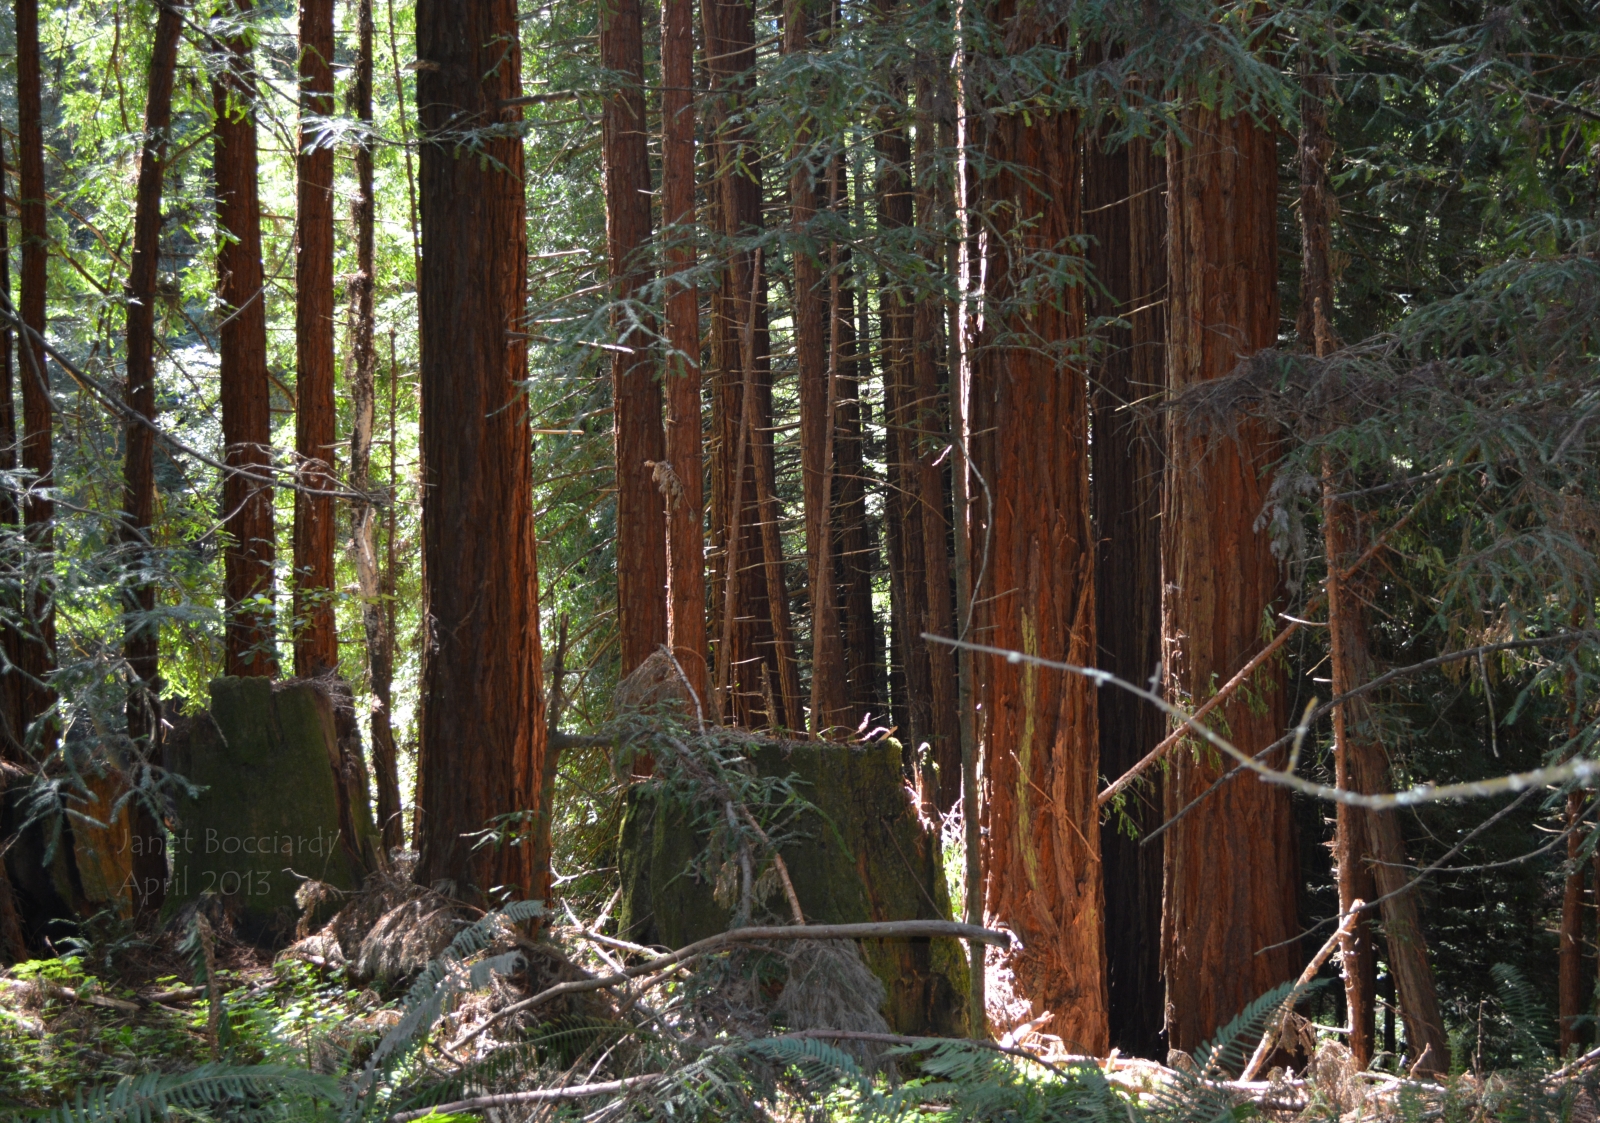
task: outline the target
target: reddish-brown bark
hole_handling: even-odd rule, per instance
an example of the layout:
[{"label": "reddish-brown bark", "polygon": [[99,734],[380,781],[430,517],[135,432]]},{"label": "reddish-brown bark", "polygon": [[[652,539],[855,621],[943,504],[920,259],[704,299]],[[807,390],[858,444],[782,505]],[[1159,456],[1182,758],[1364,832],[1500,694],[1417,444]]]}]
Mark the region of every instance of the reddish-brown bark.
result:
[{"label": "reddish-brown bark", "polygon": [[[157,413],[154,386],[154,323],[162,224],[161,206],[177,49],[182,29],[182,13],[175,5],[158,7],[150,62],[143,147],[140,154],[126,320],[126,405],[140,417],[152,423]],[[154,617],[156,590],[151,580],[137,579],[124,592],[124,652],[132,676],[127,707],[128,737],[137,755],[153,760],[159,738],[159,623]],[[139,572],[152,572],[150,552],[155,495],[153,465],[154,433],[147,425],[130,420],[125,428],[124,515],[120,536]],[[161,829],[148,809],[137,802],[130,807],[132,829],[143,843],[134,849],[133,874],[142,891],[135,894],[135,905],[150,914],[164,901],[166,866]]]},{"label": "reddish-brown bark", "polygon": [[667,641],[667,553],[664,497],[653,478],[654,467],[666,458],[662,422],[662,394],[653,354],[651,322],[634,303],[652,276],[646,256],[651,238],[650,177],[643,81],[642,16],[638,0],[608,0],[600,6],[600,47],[603,64],[615,85],[606,92],[602,114],[602,144],[608,256],[614,299],[633,306],[614,311],[612,323],[616,344],[629,350],[612,354],[616,499],[618,616],[622,674],[630,672]]},{"label": "reddish-brown bark", "polygon": [[[19,191],[21,242],[20,315],[29,331],[20,348],[23,408],[22,465],[33,477],[23,508],[27,539],[42,560],[53,552],[54,505],[46,493],[53,483],[53,405],[43,344],[46,319],[48,243],[47,239],[41,89],[41,64],[37,0],[16,0]],[[55,693],[43,684],[55,667],[55,613],[48,577],[33,574],[34,564],[25,565],[24,603],[25,628],[18,663],[25,675],[21,723],[25,730],[50,709]],[[36,734],[46,748],[54,743],[57,732],[53,723]]]},{"label": "reddish-brown bark", "polygon": [[455,131],[514,124],[520,112],[502,103],[521,94],[517,9],[514,0],[422,0],[417,10],[422,256],[421,428],[425,642],[423,660],[418,805],[418,879],[425,884],[448,879],[462,895],[482,894],[499,885],[525,894],[531,887],[532,823],[522,819],[509,832],[524,843],[475,846],[473,836],[500,816],[537,809],[545,745],[529,424],[518,386],[526,377],[526,344],[517,333],[527,282],[522,142],[509,128],[483,139],[481,153],[458,150]]},{"label": "reddish-brown bark", "polygon": [[[836,397],[840,371],[836,319],[831,315],[830,285],[837,286],[836,274],[824,281],[825,249],[809,230],[818,212],[818,190],[814,168],[802,157],[812,138],[808,122],[798,129],[790,156],[797,161],[790,178],[789,199],[791,211],[795,353],[800,395],[801,455],[812,643],[811,712],[810,725],[813,736],[852,725],[847,700],[847,671],[840,628],[835,574],[833,497],[836,491]],[[784,49],[789,55],[803,54],[809,49],[813,20],[811,0],[785,0]]]},{"label": "reddish-brown bark", "polygon": [[1580,855],[1586,832],[1578,825],[1585,799],[1581,792],[1569,793],[1566,801],[1567,851],[1568,873],[1565,879],[1558,948],[1558,987],[1559,1049],[1562,1057],[1571,1056],[1580,1039],[1580,1027],[1575,1020],[1587,1011],[1583,967],[1583,923],[1586,864]]},{"label": "reddish-brown bark", "polygon": [[[1191,1052],[1256,997],[1297,973],[1296,860],[1289,797],[1283,788],[1248,781],[1225,786],[1175,825],[1166,836],[1162,963],[1166,984],[1168,1046]],[[1168,388],[1172,394],[1230,372],[1240,358],[1275,342],[1277,329],[1276,172],[1274,138],[1242,115],[1227,119],[1197,108],[1182,121],[1193,147],[1168,143]],[[1271,437],[1256,421],[1241,423],[1237,437],[1215,440],[1174,416],[1169,425],[1163,515],[1163,625],[1169,693],[1176,705],[1197,706],[1217,682],[1226,681],[1261,647],[1262,620],[1279,594],[1279,571],[1267,537],[1253,527],[1269,482],[1261,471],[1271,458]],[[1254,677],[1250,689],[1220,708],[1231,739],[1244,753],[1258,752],[1284,729],[1285,701],[1281,670],[1268,664]],[[1224,766],[1215,754],[1190,741],[1175,751],[1164,796],[1169,813],[1183,807],[1211,785]]]},{"label": "reddish-brown bark", "polygon": [[[667,498],[668,610],[669,643],[708,715],[712,712],[709,688],[705,575],[701,349],[698,290],[692,282],[670,285],[666,299],[666,336],[672,355],[666,367],[666,458],[678,483]],[[693,0],[664,0],[662,11],[662,208],[668,270],[691,271],[695,263],[695,145]]]},{"label": "reddish-brown bark", "polygon": [[[980,510],[992,537],[978,626],[987,644],[1087,666],[1095,654],[1094,558],[1090,522],[1087,395],[1082,369],[1073,353],[1085,331],[1082,289],[1052,286],[1047,302],[1023,306],[1019,294],[1031,256],[1064,251],[1067,240],[1081,233],[1076,115],[1035,112],[997,116],[989,133],[989,155],[1002,170],[985,185],[984,207],[994,224],[988,243],[989,312],[972,391],[975,463],[993,491],[993,510]],[[1103,902],[1096,795],[1098,768],[1096,691],[1086,678],[985,656],[979,670],[984,720],[985,916],[1016,930],[1025,947],[1012,964],[1016,989],[1035,1009],[1054,1013],[1049,1032],[1061,1036],[1071,1051],[1103,1056],[1108,1047]],[[1012,24],[1011,41],[1040,42],[1041,33],[1024,25],[1030,8],[1000,13]]]},{"label": "reddish-brown bark", "polygon": [[333,218],[334,154],[331,145],[316,145],[316,131],[304,121],[308,115],[326,117],[333,113],[334,0],[300,0],[299,23],[300,124],[298,133],[296,247],[296,442],[297,480],[304,490],[296,492],[293,534],[294,612],[297,627],[294,646],[295,674],[308,677],[337,669],[338,643],[333,602],[335,509],[331,491],[336,485],[333,469],[336,436],[333,262],[334,223]]},{"label": "reddish-brown bark", "polygon": [[[266,323],[258,179],[254,81],[250,78],[249,41],[242,36],[226,41],[226,67],[213,79],[215,193],[221,239],[217,256],[222,321],[218,332],[223,439],[228,470],[223,481],[224,526],[229,539],[225,551],[226,671],[231,675],[270,676],[278,670],[271,608],[275,551],[271,461],[270,391],[266,358]],[[248,16],[252,0],[232,0],[237,16]]]},{"label": "reddish-brown bark", "polygon": [[[370,715],[373,767],[378,821],[386,850],[404,844],[396,748],[392,724],[393,631],[383,599],[385,585],[376,550],[376,532],[380,513],[373,501],[357,500],[353,513],[352,532],[362,610],[369,684],[375,703]],[[352,489],[365,495],[374,489],[371,465],[376,399],[376,362],[373,298],[375,274],[374,237],[374,172],[371,146],[362,142],[356,147],[357,193],[351,204],[351,218],[356,232],[357,272],[349,281],[352,318],[350,478]],[[349,108],[361,122],[372,122],[373,30],[372,0],[357,0],[357,55],[353,82],[348,93]],[[395,389],[391,370],[391,403]],[[388,547],[393,552],[392,527]],[[394,461],[391,439],[391,470]]]},{"label": "reddish-brown bark", "polygon": [[[1093,494],[1096,538],[1097,666],[1131,682],[1145,684],[1160,660],[1160,434],[1132,406],[1160,392],[1162,373],[1165,203],[1163,166],[1144,139],[1107,151],[1103,135],[1084,138],[1084,213],[1096,286],[1089,291],[1089,311],[1096,316],[1121,316],[1129,327],[1104,330],[1092,369]],[[1104,870],[1110,1043],[1132,1055],[1158,1057],[1163,1011],[1159,966],[1162,853],[1125,830],[1124,815],[1141,836],[1160,825],[1160,773],[1130,792],[1120,811],[1101,824],[1100,841]],[[1165,716],[1160,709],[1123,690],[1101,689],[1098,696],[1100,769],[1105,776],[1120,776],[1165,736]]]},{"label": "reddish-brown bark", "polygon": [[[801,716],[792,629],[778,533],[771,433],[772,406],[764,272],[759,254],[737,243],[761,229],[761,164],[749,126],[737,118],[753,91],[754,8],[747,0],[704,0],[702,5],[716,174],[715,225],[730,248],[721,283],[712,301],[713,428],[712,437],[712,526],[715,546],[714,603],[718,619],[717,685],[722,713],[735,723],[750,724],[758,713],[774,724],[795,728]],[[744,398],[747,382],[752,395],[748,415]]]}]

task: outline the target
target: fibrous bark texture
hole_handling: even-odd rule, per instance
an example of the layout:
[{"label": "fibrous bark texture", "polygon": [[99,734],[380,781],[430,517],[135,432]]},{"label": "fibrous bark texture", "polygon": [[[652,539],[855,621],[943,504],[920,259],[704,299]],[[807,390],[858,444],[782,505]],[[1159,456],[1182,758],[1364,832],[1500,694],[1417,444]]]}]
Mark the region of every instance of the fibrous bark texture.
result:
[{"label": "fibrous bark texture", "polygon": [[[33,477],[23,507],[27,539],[41,560],[50,558],[53,548],[54,505],[47,491],[53,484],[53,412],[44,347],[48,249],[46,221],[41,85],[41,65],[37,0],[18,0],[16,7],[19,168],[21,247],[21,317],[29,332],[21,348],[23,403],[22,467]],[[22,726],[25,730],[50,709],[55,693],[43,684],[55,667],[55,618],[53,597],[46,571],[35,571],[38,563],[29,558],[24,564],[23,592],[25,628],[19,664],[26,677],[23,687]],[[53,724],[37,733],[42,744],[52,745],[56,734]]]},{"label": "fibrous bark texture", "polygon": [[[1284,789],[1247,779],[1223,787],[1174,826],[1166,836],[1162,963],[1166,986],[1168,1046],[1191,1052],[1251,1001],[1297,972],[1296,862],[1289,797]],[[1276,341],[1276,168],[1273,136],[1242,115],[1223,120],[1215,111],[1192,110],[1182,122],[1192,147],[1168,140],[1168,390],[1173,393],[1231,372],[1239,359]],[[1253,527],[1269,482],[1262,473],[1272,454],[1271,437],[1258,422],[1245,421],[1234,436],[1215,437],[1174,416],[1169,423],[1163,516],[1163,623],[1168,692],[1175,704],[1191,708],[1203,701],[1214,683],[1228,680],[1260,647],[1262,622],[1278,596],[1279,572],[1267,536]],[[1281,670],[1268,664],[1220,712],[1232,741],[1244,753],[1255,753],[1277,738],[1284,728],[1285,701]],[[1225,766],[1216,755],[1192,741],[1178,746],[1164,795],[1171,814],[1211,786]]]},{"label": "fibrous bark texture", "polygon": [[[1065,249],[1081,231],[1076,116],[1037,112],[999,116],[990,131],[989,153],[1001,170],[985,187],[985,205],[995,225],[988,242],[989,313],[973,387],[975,462],[993,494],[990,553],[978,626],[987,643],[1035,656],[1088,666],[1095,655],[1094,560],[1090,521],[1087,394],[1081,363],[1084,323],[1082,288],[1050,285],[1048,298],[1032,304],[1022,297],[1031,261]],[[1108,1048],[1102,887],[1096,795],[1098,768],[1096,694],[1087,678],[985,656],[980,673],[984,737],[985,915],[1016,930],[1025,947],[1013,963],[1016,990],[1039,1012],[1052,1011],[1051,1029],[1073,1050],[1102,1056]],[[1014,26],[1022,41],[1039,42],[1045,33],[1027,30],[1020,8]]]},{"label": "fibrous bark texture", "polygon": [[[1165,228],[1164,167],[1143,139],[1109,151],[1102,136],[1085,137],[1084,194],[1085,232],[1093,239],[1088,253],[1098,288],[1090,290],[1090,311],[1096,316],[1121,316],[1129,327],[1104,330],[1092,369],[1093,495],[1096,537],[1096,596],[1097,666],[1129,682],[1145,684],[1160,661],[1160,554],[1161,434],[1134,406],[1160,392],[1164,329]],[[1160,825],[1160,776],[1133,787],[1120,810],[1099,828],[1106,898],[1106,941],[1110,1042],[1126,1053],[1154,1058],[1159,1055],[1163,1008],[1159,971],[1161,888],[1161,851],[1139,839]],[[1160,709],[1123,690],[1101,689],[1098,695],[1100,769],[1110,779],[1121,775],[1165,736],[1165,717]]]},{"label": "fibrous bark texture", "polygon": [[651,236],[650,176],[643,80],[643,30],[639,0],[608,0],[600,6],[600,46],[603,64],[615,85],[605,93],[602,116],[602,142],[608,257],[617,308],[611,317],[616,344],[628,350],[612,354],[616,496],[618,616],[622,675],[629,673],[667,641],[667,564],[664,496],[652,476],[665,458],[661,395],[651,343],[651,323],[635,302],[652,276],[645,255]]},{"label": "fibrous bark texture", "polygon": [[706,59],[711,85],[710,115],[714,134],[716,227],[728,247],[728,263],[712,305],[713,424],[712,441],[712,523],[715,548],[714,605],[719,620],[716,686],[725,718],[749,725],[761,714],[769,724],[796,729],[801,719],[798,678],[778,522],[771,433],[772,403],[764,271],[760,254],[741,242],[762,228],[760,163],[749,125],[739,117],[754,88],[754,6],[746,0],[706,0],[702,4]]},{"label": "fibrous bark texture", "polygon": [[[8,622],[0,630],[0,639],[8,663],[6,671],[0,675],[0,758],[19,764],[26,758],[22,746],[27,724],[25,713],[25,681],[15,668],[19,668],[23,639],[14,622],[18,617],[18,603],[9,604]],[[17,465],[17,443],[13,332],[8,319],[0,328],[0,470],[14,471]],[[14,308],[10,263],[9,208],[4,193],[0,191],[0,291],[8,308]],[[10,487],[0,488],[0,519],[6,526],[15,526],[21,513],[16,494]],[[5,182],[4,137],[0,134],[0,183]],[[9,554],[4,561],[9,566],[15,566],[19,559]]]},{"label": "fibrous bark texture", "polygon": [[[545,743],[528,418],[518,391],[526,373],[526,345],[516,334],[524,301],[526,248],[522,145],[514,127],[518,111],[500,104],[521,94],[517,14],[515,0],[423,1],[417,11],[419,121],[424,134],[420,167],[422,274],[421,430],[425,619],[418,805],[419,881],[450,880],[463,896],[502,885],[526,892],[530,884],[532,844],[473,847],[469,834],[486,829],[496,817],[536,808]],[[458,147],[458,131],[496,127],[479,153]]]},{"label": "fibrous bark texture", "polygon": [[296,476],[303,490],[296,492],[293,539],[295,642],[295,674],[315,676],[338,668],[338,644],[333,603],[335,511],[332,491],[336,482],[332,471],[336,436],[333,263],[334,221],[333,213],[334,153],[331,145],[317,143],[316,128],[307,123],[306,116],[328,117],[333,113],[334,0],[300,0],[300,107],[296,233]]},{"label": "fibrous bark texture", "polygon": [[[218,332],[223,436],[227,471],[223,485],[224,526],[229,540],[225,551],[226,669],[230,675],[274,675],[277,665],[271,608],[275,549],[272,488],[266,481],[271,471],[270,392],[266,356],[266,323],[258,183],[254,80],[250,78],[249,42],[243,35],[226,41],[226,67],[213,79],[214,125],[214,167],[217,215],[222,236],[217,255],[222,322]],[[234,0],[235,15],[246,18],[252,6],[251,0]]]},{"label": "fibrous bark texture", "polygon": [[[666,334],[671,353],[665,373],[666,457],[676,487],[669,487],[667,496],[668,630],[671,647],[706,712],[710,713],[704,562],[704,502],[699,295],[693,282],[670,284],[666,299]],[[695,145],[693,0],[665,0],[662,11],[662,130],[662,207],[667,267],[674,272],[692,270],[695,263]]]}]

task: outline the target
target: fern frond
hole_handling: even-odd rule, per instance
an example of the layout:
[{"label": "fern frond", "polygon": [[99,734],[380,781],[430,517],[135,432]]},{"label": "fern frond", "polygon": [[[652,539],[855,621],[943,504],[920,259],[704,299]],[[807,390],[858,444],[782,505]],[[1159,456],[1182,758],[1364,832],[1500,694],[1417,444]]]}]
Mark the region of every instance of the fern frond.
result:
[{"label": "fern frond", "polygon": [[344,1094],[337,1080],[299,1068],[273,1065],[237,1066],[209,1064],[181,1074],[154,1073],[125,1078],[111,1085],[77,1093],[72,1102],[60,1105],[48,1116],[52,1123],[154,1123],[175,1109],[204,1117],[224,1107],[231,1118],[251,1114],[251,1108],[273,1103],[280,1108],[288,1101],[338,1102]]}]

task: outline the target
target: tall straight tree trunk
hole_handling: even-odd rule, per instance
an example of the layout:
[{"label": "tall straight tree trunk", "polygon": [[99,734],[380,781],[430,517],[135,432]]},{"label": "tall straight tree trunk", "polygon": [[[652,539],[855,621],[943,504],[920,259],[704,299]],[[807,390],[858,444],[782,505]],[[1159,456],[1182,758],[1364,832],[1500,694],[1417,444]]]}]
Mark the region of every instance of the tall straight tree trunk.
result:
[{"label": "tall straight tree trunk", "polygon": [[[952,809],[960,796],[961,751],[955,649],[920,639],[920,633],[954,637],[954,610],[945,465],[949,462],[948,413],[938,360],[946,351],[941,337],[945,312],[943,300],[928,293],[917,293],[911,313],[912,355],[911,448],[915,495],[922,529],[926,608],[915,641],[925,650],[929,667],[929,726],[926,734],[938,780],[935,804],[942,814]],[[945,215],[936,190],[938,125],[933,106],[936,102],[932,83],[924,78],[917,83],[917,135],[913,185],[918,251],[926,261],[929,274],[937,276],[945,261],[941,230]]]},{"label": "tall straight tree trunk", "polygon": [[[1282,788],[1257,783],[1228,784],[1174,826],[1166,836],[1162,954],[1169,1047],[1191,1052],[1254,999],[1299,971],[1295,849],[1289,796]],[[1168,388],[1171,394],[1230,372],[1241,358],[1275,342],[1278,328],[1275,147],[1273,137],[1241,114],[1225,120],[1211,110],[1188,111],[1182,124],[1194,147],[1168,142]],[[1215,440],[1175,416],[1169,424],[1163,514],[1163,625],[1168,691],[1175,705],[1194,707],[1260,649],[1262,621],[1279,597],[1279,571],[1266,534],[1253,529],[1269,483],[1261,471],[1272,458],[1272,437],[1254,420],[1241,424],[1237,437]],[[1233,743],[1246,753],[1257,752],[1283,732],[1286,708],[1282,670],[1268,664],[1254,679],[1254,706],[1239,698],[1221,707]],[[1225,765],[1191,740],[1175,753],[1164,796],[1170,814],[1211,786]]]},{"label": "tall straight tree trunk", "polygon": [[[376,704],[370,715],[373,764],[378,819],[386,851],[403,846],[403,824],[395,742],[392,726],[392,638],[383,597],[384,589],[376,545],[376,529],[380,514],[378,506],[367,497],[356,502],[352,523],[352,543],[362,607],[369,685]],[[357,272],[350,282],[351,320],[351,393],[352,415],[350,477],[352,490],[369,497],[375,490],[371,467],[376,402],[374,207],[374,172],[371,146],[364,139],[356,146],[357,193],[351,204],[351,220],[356,232]],[[358,120],[369,125],[373,118],[373,0],[357,0],[358,45],[354,79],[348,94],[349,108]],[[387,502],[396,502],[391,490]]]},{"label": "tall straight tree trunk", "polygon": [[[891,615],[892,641],[904,680],[902,729],[907,751],[916,751],[933,736],[932,679],[927,646],[920,638],[927,615],[927,574],[922,504],[917,500],[918,479],[913,352],[914,315],[911,298],[899,280],[885,270],[879,282],[880,337],[886,432],[886,469],[891,578]],[[876,143],[880,166],[877,188],[880,226],[892,239],[913,228],[914,210],[910,179],[911,151],[903,124],[892,107],[885,107]],[[925,768],[917,777],[926,807],[931,809],[937,799],[934,778]]]},{"label": "tall straight tree trunk", "polygon": [[[742,244],[762,228],[759,154],[748,124],[738,119],[754,89],[754,9],[749,0],[702,0],[706,60],[711,79],[711,119],[715,137],[716,211],[728,261],[712,305],[713,409],[712,522],[719,550],[715,610],[719,619],[716,687],[728,720],[749,725],[759,712],[772,724],[795,728],[801,716],[782,555],[777,553],[776,497],[772,494],[771,387],[764,275],[759,254]],[[747,383],[753,398],[748,416],[744,397]]]},{"label": "tall straight tree trunk", "polygon": [[[616,497],[618,616],[623,674],[629,673],[667,641],[667,554],[664,498],[653,479],[653,468],[665,459],[661,387],[656,377],[649,320],[636,309],[615,311],[612,321],[616,344],[629,350],[612,355]],[[600,43],[602,63],[617,86],[607,91],[602,112],[602,141],[608,256],[615,301],[632,303],[651,279],[646,255],[651,239],[651,190],[643,80],[643,30],[639,0],[608,0],[600,5]]]},{"label": "tall straight tree trunk", "polygon": [[[708,686],[704,535],[704,487],[699,300],[697,286],[688,280],[669,286],[666,301],[666,336],[671,353],[666,372],[666,458],[678,484],[667,496],[668,628],[671,647],[708,715],[712,712]],[[693,0],[664,0],[662,15],[662,205],[665,258],[672,272],[690,272],[695,264],[695,145]]]},{"label": "tall straight tree trunk", "polygon": [[[532,830],[524,825],[521,844],[474,848],[468,835],[486,829],[496,817],[538,807],[545,745],[529,422],[519,392],[527,367],[526,344],[518,333],[526,290],[526,240],[522,142],[514,129],[521,111],[503,105],[522,94],[516,0],[422,0],[417,10],[418,116],[423,136],[419,174],[422,241],[421,457],[425,619],[430,623],[423,654],[417,879],[425,885],[448,879],[460,895],[475,896],[501,885],[525,893],[531,888]],[[457,150],[458,130],[499,128],[474,153]]]},{"label": "tall straight tree trunk", "polygon": [[[265,295],[258,188],[255,89],[248,39],[242,35],[225,42],[226,68],[213,80],[215,189],[218,222],[222,236],[218,252],[219,294],[222,311],[219,344],[222,424],[227,470],[223,483],[224,526],[229,539],[225,550],[226,672],[231,675],[271,677],[278,670],[271,608],[275,550],[272,488],[265,480],[271,472],[270,392],[266,356]],[[247,19],[252,0],[233,0],[234,15]]]},{"label": "tall straight tree trunk", "polygon": [[[818,211],[818,190],[812,166],[804,157],[812,136],[808,122],[798,130],[790,157],[796,161],[790,180],[795,342],[800,404],[802,474],[812,640],[811,731],[814,737],[848,724],[847,671],[836,596],[833,500],[836,476],[836,399],[840,377],[837,322],[827,285],[837,285],[836,274],[824,281],[821,247],[810,230]],[[811,0],[785,0],[784,51],[793,56],[809,51],[813,20]]]},{"label": "tall straight tree trunk", "polygon": [[[23,639],[16,625],[18,604],[12,603],[7,622],[0,629],[7,667],[0,675],[0,718],[4,724],[0,731],[0,758],[19,765],[27,759],[22,745],[26,734],[26,684],[19,671]],[[0,327],[0,470],[11,472],[16,469],[18,448],[15,403],[15,379],[12,324],[8,318]],[[15,309],[10,269],[10,215],[4,191],[0,189],[0,291],[7,309]],[[15,491],[9,486],[0,489],[0,522],[9,527],[17,526],[20,510]],[[7,182],[3,133],[0,133],[0,186]],[[7,564],[15,567],[21,559],[8,555]]]},{"label": "tall straight tree trunk", "polygon": [[[882,714],[886,692],[883,663],[883,637],[872,606],[872,588],[878,551],[866,508],[867,479],[862,440],[867,408],[861,397],[861,386],[871,373],[862,337],[856,328],[853,272],[848,247],[839,246],[838,283],[830,288],[830,318],[837,325],[839,374],[835,421],[835,554],[839,592],[839,613],[847,671],[847,706],[857,724],[867,712]],[[827,204],[838,220],[846,219],[850,204],[843,156],[834,159],[829,174]]]},{"label": "tall straight tree trunk", "polygon": [[[1099,290],[1090,288],[1090,312],[1128,320],[1128,327],[1104,330],[1092,372],[1093,498],[1097,546],[1096,571],[1097,666],[1130,682],[1145,684],[1160,660],[1160,451],[1158,437],[1141,420],[1133,405],[1159,392],[1159,303],[1165,263],[1163,198],[1149,141],[1137,140],[1109,151],[1104,134],[1084,137],[1084,209],[1090,261]],[[1141,836],[1159,827],[1161,810],[1158,777],[1131,792],[1120,811],[1100,825],[1104,877],[1110,1042],[1126,1053],[1152,1058],[1159,1054],[1163,1009],[1160,975],[1161,854],[1157,847],[1141,845]],[[1120,689],[1098,691],[1100,771],[1112,778],[1122,774],[1164,737],[1165,717],[1161,710]],[[1136,828],[1133,836],[1125,829],[1123,816]]]},{"label": "tall straight tree trunk", "polygon": [[296,492],[293,537],[295,641],[295,674],[307,677],[333,671],[338,667],[338,643],[333,602],[335,507],[331,491],[336,485],[333,469],[336,434],[333,264],[334,220],[333,212],[334,152],[330,145],[316,143],[316,130],[305,122],[308,116],[330,116],[333,112],[334,0],[300,0],[299,23],[300,123],[298,137],[296,247],[296,445],[297,479],[304,490]]},{"label": "tall straight tree trunk", "polygon": [[[16,0],[16,19],[21,261],[20,314],[29,334],[21,346],[23,397],[22,465],[33,477],[23,507],[27,541],[34,557],[22,559],[24,616],[29,633],[22,640],[19,665],[24,674],[22,724],[26,731],[50,709],[56,698],[45,682],[55,667],[55,622],[52,573],[54,505],[45,490],[53,486],[53,411],[43,342],[46,323],[47,269],[48,254],[43,145],[41,65],[37,0]],[[53,721],[38,731],[37,740],[46,748],[53,746],[58,732]]]},{"label": "tall straight tree trunk", "polygon": [[[154,326],[162,224],[161,207],[176,60],[183,19],[176,5],[158,7],[150,64],[143,143],[140,155],[126,321],[127,407],[152,425],[156,416],[154,349]],[[124,651],[132,677],[126,711],[129,737],[136,759],[127,762],[137,771],[157,757],[161,712],[159,697],[159,623],[155,617],[156,586],[149,576],[155,568],[151,535],[155,503],[154,434],[149,425],[131,421],[125,427],[124,518],[119,533],[137,577],[124,592]],[[153,814],[137,800],[128,807],[138,844],[134,849],[135,905],[142,913],[153,914],[163,902],[166,868],[162,831]]]},{"label": "tall straight tree trunk", "polygon": [[[1082,230],[1076,114],[1034,112],[997,115],[989,135],[989,156],[1001,170],[986,185],[985,209],[994,225],[989,237],[987,336],[974,376],[975,428],[989,430],[976,462],[993,492],[988,588],[1005,594],[986,599],[979,622],[986,644],[1084,667],[1096,657],[1094,559],[1090,519],[1087,392],[1078,354],[1085,331],[1082,289],[1065,286],[1035,304],[1025,295],[1030,258],[1063,251]],[[1104,1055],[1108,1048],[1102,881],[1096,794],[1098,775],[1096,696],[1088,679],[998,657],[982,658],[983,708],[987,724],[984,752],[985,915],[1011,927],[1025,946],[1013,963],[1015,988],[1037,1012],[1053,1011],[1051,1027],[1072,1052]],[[1055,38],[1025,25],[1031,9],[1002,7],[997,16],[1011,26],[1007,41],[1047,45]]]},{"label": "tall straight tree trunk", "polygon": [[1580,1040],[1580,1027],[1575,1020],[1587,1011],[1583,967],[1583,933],[1584,895],[1587,865],[1581,853],[1586,834],[1579,822],[1584,802],[1583,794],[1575,791],[1567,796],[1565,812],[1568,831],[1567,848],[1568,873],[1565,878],[1558,942],[1558,986],[1559,1048],[1562,1058],[1570,1057]]}]

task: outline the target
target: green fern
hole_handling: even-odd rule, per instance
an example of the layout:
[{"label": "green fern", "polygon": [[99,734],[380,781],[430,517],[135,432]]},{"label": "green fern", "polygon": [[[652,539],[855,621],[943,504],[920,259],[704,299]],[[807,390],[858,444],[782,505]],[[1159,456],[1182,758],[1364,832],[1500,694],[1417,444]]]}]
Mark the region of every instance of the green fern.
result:
[{"label": "green fern", "polygon": [[232,1066],[211,1064],[180,1074],[149,1074],[129,1078],[86,1092],[80,1089],[72,1102],[58,1106],[48,1117],[51,1123],[155,1123],[175,1112],[209,1119],[224,1111],[230,1120],[284,1116],[291,1105],[313,1105],[319,1102],[338,1103],[345,1095],[338,1081],[294,1066]]}]

